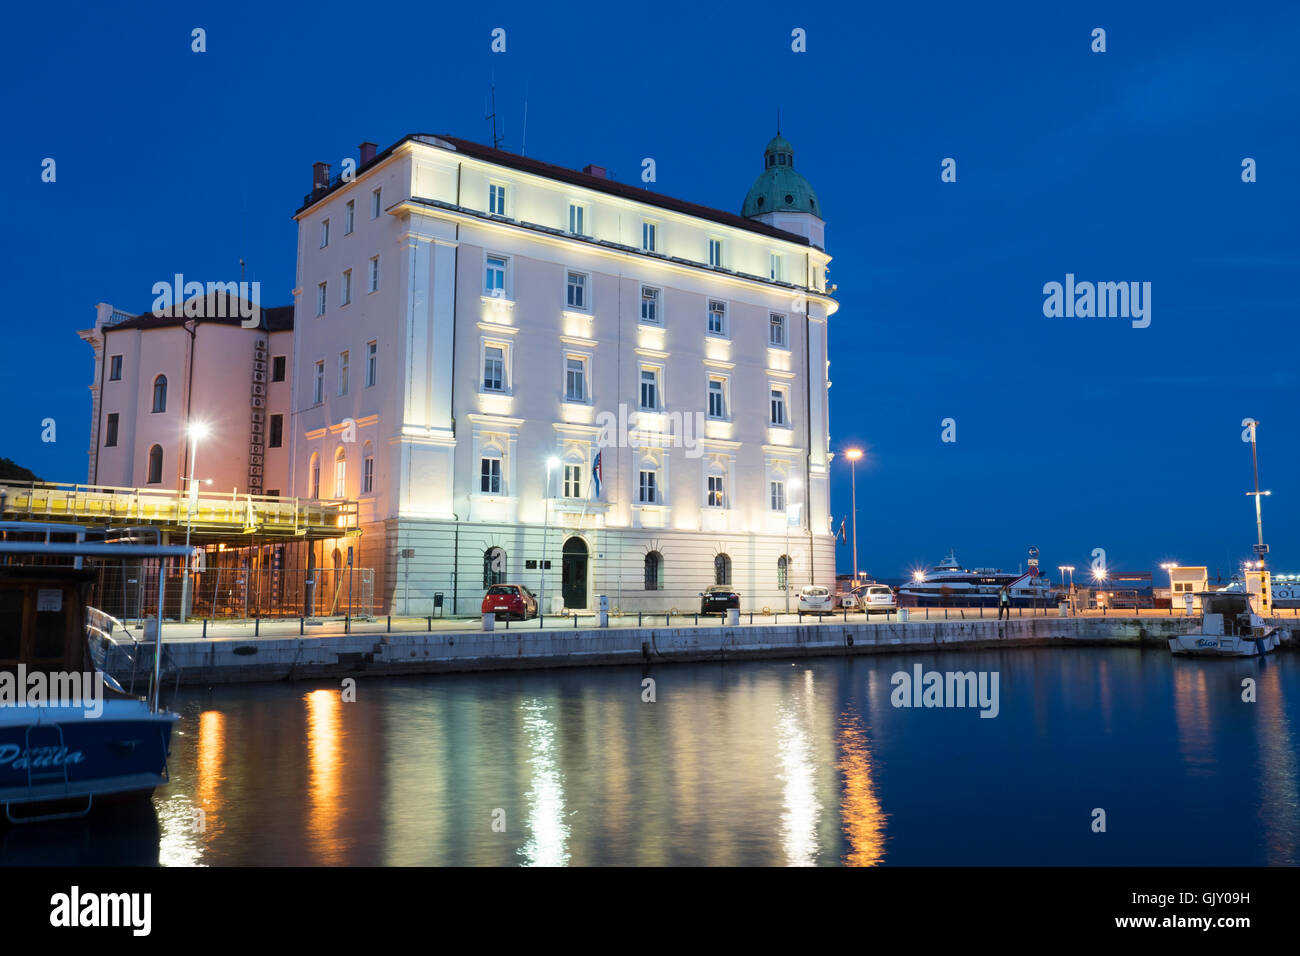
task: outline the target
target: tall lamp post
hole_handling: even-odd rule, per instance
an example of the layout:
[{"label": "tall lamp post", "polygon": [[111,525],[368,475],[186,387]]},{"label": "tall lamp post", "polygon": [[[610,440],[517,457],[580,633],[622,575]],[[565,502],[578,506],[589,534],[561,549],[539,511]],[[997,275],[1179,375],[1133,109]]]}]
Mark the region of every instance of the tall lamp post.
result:
[{"label": "tall lamp post", "polygon": [[1170,610],[1172,615],[1174,600],[1174,593],[1172,577],[1172,570],[1178,566],[1177,562],[1168,562],[1160,564],[1160,567],[1168,572],[1170,583]]},{"label": "tall lamp post", "polygon": [[1074,613],[1074,593],[1073,576],[1074,566],[1057,566],[1062,575],[1062,586],[1065,587],[1065,576],[1068,571],[1070,582],[1067,597],[1070,612]]},{"label": "tall lamp post", "polygon": [[788,484],[788,490],[791,494],[786,504],[786,539],[784,559],[785,563],[785,578],[784,582],[785,596],[785,613],[790,613],[790,595],[792,575],[792,560],[789,547],[789,530],[793,520],[799,513],[798,508],[793,501],[793,493],[799,491],[802,486],[799,478],[792,478]]},{"label": "tall lamp post", "polygon": [[189,618],[192,607],[191,569],[192,555],[189,551],[193,512],[197,494],[196,459],[198,439],[207,437],[210,432],[209,426],[202,422],[190,422],[187,426],[187,433],[190,443],[190,453],[189,457],[190,473],[188,479],[187,498],[186,555],[180,618],[183,622]]},{"label": "tall lamp post", "polygon": [[863,452],[857,448],[851,448],[846,451],[846,455],[850,462],[851,466],[852,505],[853,557],[853,587],[858,587],[858,569],[856,533],[856,463],[862,456]]},{"label": "tall lamp post", "polygon": [[544,503],[545,510],[543,548],[541,559],[539,563],[541,607],[540,612],[543,616],[546,612],[546,563],[547,543],[549,528],[549,509],[551,488],[550,484],[552,471],[559,463],[559,458],[551,455],[546,462],[546,485]]}]

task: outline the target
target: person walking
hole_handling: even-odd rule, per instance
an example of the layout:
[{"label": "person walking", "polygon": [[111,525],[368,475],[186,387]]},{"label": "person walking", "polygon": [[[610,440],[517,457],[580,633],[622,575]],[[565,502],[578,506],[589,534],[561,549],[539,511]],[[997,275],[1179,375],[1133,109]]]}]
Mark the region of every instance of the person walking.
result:
[{"label": "person walking", "polygon": [[999,597],[999,612],[998,619],[1001,620],[1005,611],[1007,619],[1010,620],[1010,598],[1008,589],[1004,585],[1001,589]]}]

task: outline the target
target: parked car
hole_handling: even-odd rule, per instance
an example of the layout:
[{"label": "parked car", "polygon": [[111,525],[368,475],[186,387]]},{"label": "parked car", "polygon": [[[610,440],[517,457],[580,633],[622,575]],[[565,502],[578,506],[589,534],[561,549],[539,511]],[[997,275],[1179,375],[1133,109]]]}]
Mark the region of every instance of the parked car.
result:
[{"label": "parked car", "polygon": [[700,609],[700,614],[723,614],[730,609],[740,609],[740,593],[729,585],[715,585],[709,587],[706,591],[700,593],[701,602]]},{"label": "parked car", "polygon": [[821,615],[832,613],[834,609],[831,595],[829,589],[824,586],[808,585],[802,588],[799,594],[797,604],[799,616],[802,617],[805,613]]},{"label": "parked car", "polygon": [[886,585],[867,585],[859,588],[857,593],[859,604],[868,615],[875,613],[884,613],[898,610],[896,596],[892,588]]},{"label": "parked car", "polygon": [[509,617],[525,619],[537,616],[539,604],[537,598],[526,586],[515,584],[500,584],[489,587],[482,602],[481,614],[493,613],[496,618]]},{"label": "parked car", "polygon": [[852,591],[843,592],[839,595],[841,608],[851,610],[860,610],[860,601],[858,593]]}]

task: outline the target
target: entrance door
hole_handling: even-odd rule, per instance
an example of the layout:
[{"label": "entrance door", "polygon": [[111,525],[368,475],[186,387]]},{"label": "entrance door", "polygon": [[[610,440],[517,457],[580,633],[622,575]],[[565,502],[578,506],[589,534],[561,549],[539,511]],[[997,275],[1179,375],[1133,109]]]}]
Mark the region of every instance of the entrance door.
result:
[{"label": "entrance door", "polygon": [[564,543],[562,557],[562,594],[565,607],[574,610],[587,608],[587,584],[588,550],[584,540],[573,536]]}]

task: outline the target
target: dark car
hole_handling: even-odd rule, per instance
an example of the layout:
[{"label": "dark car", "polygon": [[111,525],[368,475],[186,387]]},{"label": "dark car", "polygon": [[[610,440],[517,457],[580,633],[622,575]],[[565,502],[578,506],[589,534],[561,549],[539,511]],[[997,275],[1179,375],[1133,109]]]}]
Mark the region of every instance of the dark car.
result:
[{"label": "dark car", "polygon": [[486,614],[492,613],[497,617],[512,617],[518,619],[525,619],[538,616],[538,600],[526,586],[514,584],[502,584],[490,586],[482,602],[481,613]]},{"label": "dark car", "polygon": [[700,614],[724,614],[727,609],[740,609],[740,593],[729,585],[713,585],[701,594]]}]

